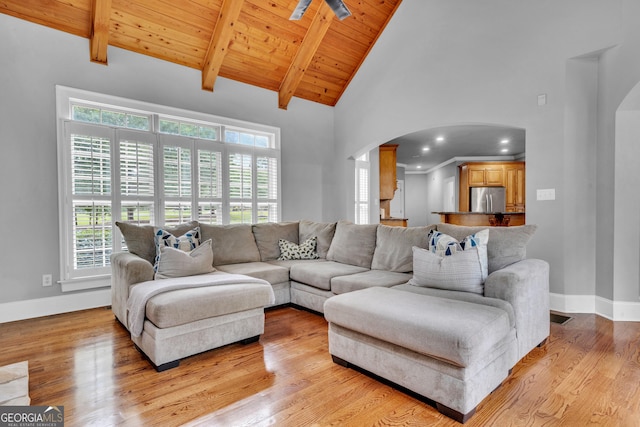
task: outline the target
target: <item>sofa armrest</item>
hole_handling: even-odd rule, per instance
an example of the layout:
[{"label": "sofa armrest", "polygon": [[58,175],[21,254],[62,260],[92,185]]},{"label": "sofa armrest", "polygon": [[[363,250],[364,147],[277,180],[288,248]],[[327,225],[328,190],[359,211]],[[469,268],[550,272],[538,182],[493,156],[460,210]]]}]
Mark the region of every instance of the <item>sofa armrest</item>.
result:
[{"label": "sofa armrest", "polygon": [[541,343],[549,336],[550,330],[549,299],[549,265],[546,261],[535,259],[525,259],[498,270],[489,275],[485,282],[484,289],[485,296],[502,299],[510,303],[514,310],[517,336],[518,340],[518,354],[520,359]]},{"label": "sofa armrest", "polygon": [[149,280],[153,280],[154,276],[153,265],[146,260],[136,255],[126,252],[119,252],[111,254],[111,272],[112,310],[120,322],[128,328],[126,306],[129,295],[129,289],[131,285]]}]

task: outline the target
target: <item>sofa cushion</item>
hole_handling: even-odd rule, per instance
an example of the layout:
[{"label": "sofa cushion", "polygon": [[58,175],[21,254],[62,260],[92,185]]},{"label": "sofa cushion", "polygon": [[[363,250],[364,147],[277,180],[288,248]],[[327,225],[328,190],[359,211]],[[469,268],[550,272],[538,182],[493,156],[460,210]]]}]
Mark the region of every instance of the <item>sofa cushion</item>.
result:
[{"label": "sofa cushion", "polygon": [[487,247],[488,257],[488,274],[526,258],[526,245],[536,231],[537,226],[530,224],[521,226],[503,227],[472,227],[441,223],[437,225],[437,230],[447,234],[459,240],[469,235],[486,228],[489,228],[489,239]]},{"label": "sofa cushion", "polygon": [[497,298],[488,297],[474,293],[449,290],[416,286],[406,283],[391,287],[394,289],[441,298],[452,299],[472,303],[486,305],[498,308],[505,311],[509,316],[510,326],[515,328],[515,314],[512,305],[507,301]]},{"label": "sofa cushion", "polygon": [[402,273],[380,270],[371,270],[363,272],[344,276],[335,277],[331,279],[331,290],[336,294],[340,294],[376,286],[389,287],[406,283],[412,278],[411,274]]},{"label": "sofa cushion", "polygon": [[282,239],[280,239],[278,243],[280,250],[280,255],[277,259],[282,261],[287,260],[305,260],[318,259],[319,257],[316,251],[317,241],[317,237],[315,236],[307,239],[299,245],[295,243]]},{"label": "sofa cushion", "polygon": [[301,220],[299,223],[299,242],[303,242],[309,238],[315,236],[317,237],[317,245],[316,249],[320,258],[326,258],[330,246],[335,233],[336,223],[331,223],[317,222],[306,220]]},{"label": "sofa cushion", "polygon": [[372,269],[406,273],[413,271],[413,255],[412,246],[428,249],[428,235],[430,231],[435,229],[435,225],[416,227],[395,227],[383,225],[379,225],[377,231],[376,246],[371,265]]},{"label": "sofa cushion", "polygon": [[308,260],[278,260],[268,261],[267,263],[283,267],[288,269],[288,270],[294,265],[300,264],[307,263],[326,262],[326,259],[324,259],[318,258],[320,259]]},{"label": "sofa cushion", "polygon": [[270,303],[273,293],[271,287],[266,284],[247,283],[243,284],[209,286],[183,289],[159,294],[153,297],[147,302],[146,311],[146,316],[157,328],[168,328],[186,324],[196,321],[266,306]]},{"label": "sofa cushion", "polygon": [[216,225],[200,224],[202,240],[212,239],[213,260],[214,266],[230,264],[260,261],[260,254],[252,230],[252,226],[248,224]]},{"label": "sofa cushion", "polygon": [[[140,225],[124,222],[116,221],[116,225],[122,234],[129,252],[138,256],[146,260],[153,265],[157,254],[154,238],[154,226],[150,225]],[[170,233],[179,236],[198,226],[197,220],[186,223],[171,227],[165,225],[164,229]]]},{"label": "sofa cushion", "polygon": [[289,281],[289,272],[287,268],[263,262],[250,262],[246,263],[222,265],[217,266],[217,269],[224,272],[236,274],[241,274],[265,280],[272,284],[276,284]]},{"label": "sofa cushion", "polygon": [[331,290],[331,279],[335,277],[358,273],[368,270],[362,267],[330,261],[324,262],[296,264],[291,267],[290,272],[290,278],[295,281],[324,290]]},{"label": "sofa cushion", "polygon": [[496,346],[513,334],[508,314],[499,308],[484,305],[409,293],[392,288],[375,287],[333,296],[324,303],[324,314],[328,321],[346,328],[450,363],[462,367],[468,367],[480,360]]},{"label": "sofa cushion", "polygon": [[446,256],[437,255],[425,249],[414,247],[414,265],[413,278],[409,281],[411,285],[478,293],[483,293],[483,285],[484,281],[482,264],[480,260],[478,248],[473,248]]},{"label": "sofa cushion", "polygon": [[279,240],[282,239],[298,244],[299,240],[298,222],[283,222],[281,223],[263,223],[251,225],[257,247],[260,253],[260,261],[276,260],[280,255]]},{"label": "sofa cushion", "polygon": [[364,225],[341,220],[337,223],[335,234],[327,254],[327,260],[362,267],[367,269],[371,268],[372,259],[376,246],[376,237],[378,224]]},{"label": "sofa cushion", "polygon": [[213,254],[211,248],[211,240],[207,240],[199,246],[191,251],[186,252],[169,246],[161,246],[155,275],[155,279],[161,279],[173,277],[179,277],[209,273],[215,270],[212,265]]}]

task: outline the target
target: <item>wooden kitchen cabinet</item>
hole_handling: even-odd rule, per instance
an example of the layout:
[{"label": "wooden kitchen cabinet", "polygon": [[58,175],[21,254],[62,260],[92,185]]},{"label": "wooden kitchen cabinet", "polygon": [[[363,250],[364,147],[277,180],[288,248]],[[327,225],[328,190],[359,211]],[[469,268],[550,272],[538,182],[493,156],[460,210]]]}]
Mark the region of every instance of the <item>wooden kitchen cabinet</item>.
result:
[{"label": "wooden kitchen cabinet", "polygon": [[380,191],[380,200],[392,200],[397,187],[396,161],[396,152],[398,145],[396,144],[390,144],[386,145],[379,146]]},{"label": "wooden kitchen cabinet", "polygon": [[468,164],[468,187],[489,186],[505,186],[504,169],[502,165],[488,164],[479,163],[477,164]]},{"label": "wooden kitchen cabinet", "polygon": [[526,192],[525,179],[525,166],[523,161],[505,164],[506,188],[506,212],[525,212],[525,196]]},{"label": "wooden kitchen cabinet", "polygon": [[506,190],[505,199],[507,212],[525,212],[525,162],[469,162],[459,166],[459,212],[468,212],[470,209],[470,188],[475,187],[480,187],[503,186]]}]

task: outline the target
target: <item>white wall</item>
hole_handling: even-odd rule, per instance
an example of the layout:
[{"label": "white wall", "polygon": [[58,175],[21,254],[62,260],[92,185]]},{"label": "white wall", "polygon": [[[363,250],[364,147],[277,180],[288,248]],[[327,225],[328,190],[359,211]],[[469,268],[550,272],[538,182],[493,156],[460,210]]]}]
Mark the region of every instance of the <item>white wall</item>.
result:
[{"label": "white wall", "polygon": [[409,220],[409,226],[420,226],[432,224],[440,222],[440,216],[431,212],[444,211],[444,206],[443,191],[446,179],[453,177],[455,179],[457,172],[457,163],[453,162],[428,173],[407,173],[405,181],[406,204],[406,216]]},{"label": "white wall", "polygon": [[[528,255],[548,260],[551,265],[551,292],[561,296],[586,296],[592,306],[601,298],[615,300],[638,301],[638,283],[613,283],[613,231],[612,218],[614,201],[630,190],[615,186],[614,177],[620,151],[614,141],[614,120],[616,108],[640,78],[640,30],[636,20],[640,13],[640,2],[633,0],[565,0],[557,1],[461,0],[448,2],[425,0],[403,2],[336,107],[336,138],[339,158],[346,158],[350,153],[420,129],[455,123],[497,123],[524,128],[527,136],[527,222],[538,224],[539,229],[528,247]],[[568,63],[577,57],[602,52],[595,70],[576,70]],[[556,201],[536,201],[536,189],[556,188]],[[594,279],[581,280],[574,271],[584,266]],[[581,96],[591,104],[580,111],[571,110]],[[574,72],[582,81],[568,85],[566,72]],[[537,106],[537,94],[546,94],[548,102],[543,106]],[[589,170],[597,176],[586,185],[582,179]],[[574,223],[570,217],[576,214],[587,215]],[[573,236],[580,235],[580,244],[575,246]],[[640,240],[634,233],[630,237],[634,242]],[[575,114],[567,121],[566,113]]]},{"label": "white wall", "polygon": [[419,174],[405,173],[405,215],[408,220],[409,227],[420,226],[430,225],[429,219],[430,213],[427,200],[428,176],[425,174]]},{"label": "white wall", "polygon": [[[585,259],[595,259],[595,247],[593,233],[585,233],[584,230],[596,230],[596,179],[597,117],[597,90],[599,58],[597,57],[570,59],[566,65],[565,131],[563,148],[564,162],[564,183],[567,190],[563,196],[563,229],[562,242],[571,242],[572,246],[582,248],[578,251],[570,250],[564,252],[564,294],[595,294],[595,262],[585,263]],[[573,191],[569,189],[579,189],[582,191]]]},{"label": "white wall", "polygon": [[0,259],[0,303],[61,295],[60,284],[47,289],[41,286],[41,274],[53,273],[55,281],[59,278],[55,85],[61,85],[280,127],[282,147],[282,186],[283,220],[306,218],[316,220],[336,217],[332,202],[337,184],[333,179],[332,168],[334,149],[333,108],[294,98],[286,111],[277,109],[277,93],[219,78],[216,82],[214,93],[202,91],[199,71],[111,47],[108,51],[109,66],[94,64],[89,61],[89,44],[88,40],[0,14],[0,141],[2,145],[3,164],[0,170],[0,221],[3,225],[3,250]]}]

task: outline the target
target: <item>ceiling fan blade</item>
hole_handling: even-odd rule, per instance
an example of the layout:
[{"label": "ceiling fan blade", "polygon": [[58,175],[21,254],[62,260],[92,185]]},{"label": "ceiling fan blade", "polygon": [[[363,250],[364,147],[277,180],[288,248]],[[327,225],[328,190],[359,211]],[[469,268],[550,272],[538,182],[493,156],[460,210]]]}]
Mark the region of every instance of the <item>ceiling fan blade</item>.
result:
[{"label": "ceiling fan blade", "polygon": [[300,0],[298,4],[289,19],[290,20],[300,20],[303,15],[312,1],[313,0]]},{"label": "ceiling fan blade", "polygon": [[331,8],[338,18],[340,20],[342,20],[352,15],[350,11],[345,4],[343,0],[325,0],[326,2]]}]

